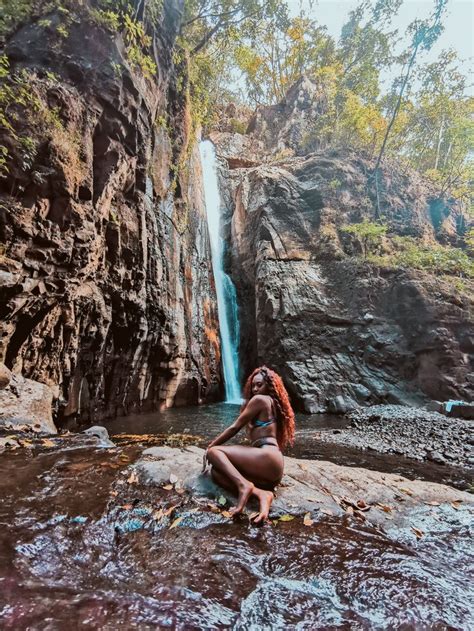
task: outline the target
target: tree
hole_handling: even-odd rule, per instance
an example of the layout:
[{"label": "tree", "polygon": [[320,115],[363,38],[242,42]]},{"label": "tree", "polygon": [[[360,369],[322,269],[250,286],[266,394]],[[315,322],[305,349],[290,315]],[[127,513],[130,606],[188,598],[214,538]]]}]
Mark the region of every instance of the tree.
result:
[{"label": "tree", "polygon": [[374,169],[377,187],[377,178],[378,170],[382,160],[389,136],[395,122],[403,100],[404,94],[411,76],[418,53],[424,50],[429,51],[444,29],[441,20],[446,8],[447,0],[435,0],[435,8],[432,15],[427,20],[421,20],[417,19],[408,27],[408,31],[411,36],[411,40],[409,48],[404,55],[406,62],[404,71],[398,80],[394,83],[394,91],[397,96],[395,102]]},{"label": "tree", "polygon": [[325,28],[317,25],[316,21],[306,18],[298,17],[281,25],[275,18],[268,23],[263,23],[253,32],[251,37],[236,46],[234,52],[236,65],[244,76],[247,90],[247,98],[256,105],[266,105],[275,104],[282,100],[289,88],[304,74],[314,75],[320,68],[328,65],[334,61],[334,41],[327,33]]},{"label": "tree", "polygon": [[287,20],[287,4],[278,0],[185,0],[184,18],[181,27],[181,33],[191,54],[195,55],[205,48],[209,43],[235,37],[238,32],[249,34],[255,31],[264,20],[274,19],[280,24]]}]

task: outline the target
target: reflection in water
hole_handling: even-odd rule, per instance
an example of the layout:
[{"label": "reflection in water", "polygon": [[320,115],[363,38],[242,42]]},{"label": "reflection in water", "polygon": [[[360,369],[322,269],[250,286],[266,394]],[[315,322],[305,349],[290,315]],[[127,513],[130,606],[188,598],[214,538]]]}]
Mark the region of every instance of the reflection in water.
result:
[{"label": "reflection in water", "polygon": [[[405,532],[384,533],[351,519],[324,516],[308,529],[300,519],[254,529],[246,520],[234,524],[204,508],[197,510],[191,498],[127,483],[126,465],[137,457],[138,447],[114,450],[64,449],[46,453],[22,451],[4,454],[0,462],[0,530],[0,628],[13,630],[78,628],[95,629],[140,628],[201,629],[206,628],[259,629],[468,629],[474,624],[472,609],[473,587],[465,580],[467,568],[474,558],[468,535],[467,511],[458,510],[452,524],[440,521],[435,535],[418,541]],[[164,519],[159,508],[177,505]],[[178,517],[183,518],[177,527],[168,528]]]}]

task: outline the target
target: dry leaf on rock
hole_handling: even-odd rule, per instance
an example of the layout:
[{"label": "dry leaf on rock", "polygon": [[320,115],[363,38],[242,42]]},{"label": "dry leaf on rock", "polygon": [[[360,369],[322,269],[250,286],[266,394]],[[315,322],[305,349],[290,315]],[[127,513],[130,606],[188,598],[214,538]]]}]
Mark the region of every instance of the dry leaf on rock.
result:
[{"label": "dry leaf on rock", "polygon": [[168,516],[180,505],[178,504],[174,504],[176,505],[172,505],[165,510],[164,511],[164,516]]},{"label": "dry leaf on rock", "polygon": [[232,514],[228,511],[223,511],[221,512],[222,516],[223,516],[229,519],[232,518]]},{"label": "dry leaf on rock", "polygon": [[400,488],[399,490],[408,495],[411,496],[413,495],[413,491],[409,490],[411,489],[404,488]]},{"label": "dry leaf on rock", "polygon": [[138,476],[136,472],[137,471],[132,471],[131,475],[127,478],[127,482],[130,484],[136,484],[138,481]]},{"label": "dry leaf on rock", "polygon": [[439,506],[441,505],[440,502],[434,501],[428,501],[423,503],[427,504],[425,505],[432,506]]},{"label": "dry leaf on rock", "polygon": [[184,516],[181,516],[174,520],[169,529],[172,529],[179,525],[183,519]]},{"label": "dry leaf on rock", "polygon": [[42,439],[42,445],[46,447],[54,447],[55,445],[55,444],[52,440],[48,439]]},{"label": "dry leaf on rock", "polygon": [[383,511],[387,513],[391,513],[393,509],[390,506],[378,503],[377,506],[378,507]]},{"label": "dry leaf on rock", "polygon": [[303,524],[306,526],[310,526],[315,522],[311,519],[311,515],[309,512],[304,515]]},{"label": "dry leaf on rock", "polygon": [[162,487],[163,489],[168,491],[173,489],[173,485],[171,484],[167,484]]},{"label": "dry leaf on rock", "polygon": [[415,527],[411,527],[412,530],[418,539],[422,538],[424,536],[424,532],[421,530]]},{"label": "dry leaf on rock", "polygon": [[302,463],[298,463],[298,466],[302,469],[300,470],[307,471],[308,469],[306,465]]},{"label": "dry leaf on rock", "polygon": [[285,514],[279,517],[279,521],[284,522],[288,522],[293,520],[294,518],[295,520],[295,516],[289,514]]}]

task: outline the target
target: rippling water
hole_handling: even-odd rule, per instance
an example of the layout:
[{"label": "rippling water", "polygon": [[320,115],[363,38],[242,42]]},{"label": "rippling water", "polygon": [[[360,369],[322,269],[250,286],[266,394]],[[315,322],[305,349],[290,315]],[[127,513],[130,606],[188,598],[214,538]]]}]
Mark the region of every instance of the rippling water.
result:
[{"label": "rippling water", "polygon": [[[235,524],[184,494],[127,483],[126,467],[137,458],[143,448],[123,442],[117,450],[97,450],[73,437],[54,449],[17,450],[0,456],[0,628],[9,630],[104,629],[299,629],[474,629],[474,589],[467,579],[474,563],[468,510],[452,511],[451,517],[440,508],[421,507],[417,523],[430,520],[426,531],[432,533],[420,540],[394,528],[386,533],[348,517],[323,516],[308,528],[300,520],[254,528],[245,518]],[[160,417],[133,418],[133,432],[150,433],[150,422],[154,422],[154,432],[161,432],[172,419],[168,432],[193,433],[207,439],[229,422],[218,405],[206,409],[173,411]],[[301,427],[296,452],[312,453],[309,428]],[[119,419],[110,425],[115,432],[131,432],[130,419]],[[320,419],[331,432],[340,419]],[[317,449],[318,457],[328,457]]]}]

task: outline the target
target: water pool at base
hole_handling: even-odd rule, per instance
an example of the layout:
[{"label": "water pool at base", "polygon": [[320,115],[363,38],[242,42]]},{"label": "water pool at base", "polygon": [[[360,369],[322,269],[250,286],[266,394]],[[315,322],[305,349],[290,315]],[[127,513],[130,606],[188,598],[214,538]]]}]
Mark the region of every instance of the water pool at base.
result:
[{"label": "water pool at base", "polygon": [[[58,448],[9,451],[0,456],[0,629],[47,631],[59,629],[236,629],[240,630],[285,629],[474,629],[474,587],[467,579],[474,566],[471,518],[467,511],[456,511],[455,519],[434,523],[436,533],[419,540],[395,529],[385,532],[351,518],[321,515],[310,528],[304,526],[301,519],[255,528],[244,518],[234,524],[186,495],[127,482],[127,467],[136,460],[144,447],[121,440],[116,450],[100,450],[71,441]],[[118,419],[108,425],[111,433],[189,433],[207,441],[234,417],[235,410],[209,405],[205,408],[174,410],[162,415]],[[337,460],[359,466],[371,455],[348,453],[327,453],[311,439],[312,426],[309,418],[300,421],[295,453],[300,456]],[[329,432],[337,428],[340,418],[319,419]]]}]

